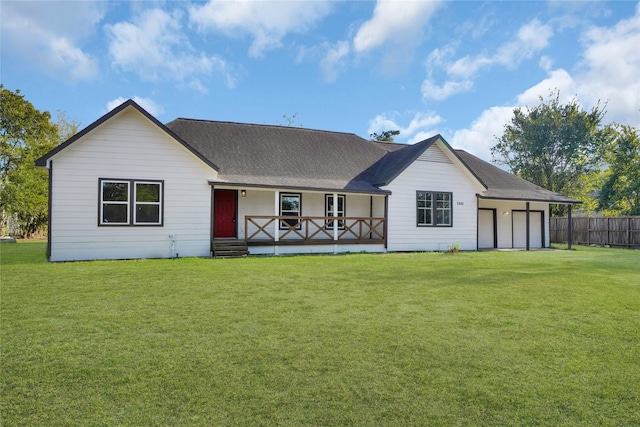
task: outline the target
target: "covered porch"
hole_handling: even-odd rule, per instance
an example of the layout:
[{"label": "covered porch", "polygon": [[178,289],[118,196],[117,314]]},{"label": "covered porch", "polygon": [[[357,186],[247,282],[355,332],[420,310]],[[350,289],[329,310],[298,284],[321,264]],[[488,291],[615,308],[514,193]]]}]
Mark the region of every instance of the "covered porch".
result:
[{"label": "covered porch", "polygon": [[260,187],[217,185],[212,187],[212,251],[223,239],[243,242],[251,254],[324,253],[357,252],[382,252],[386,251],[387,222],[386,215],[387,195],[350,192],[338,192],[298,189],[277,189]]}]

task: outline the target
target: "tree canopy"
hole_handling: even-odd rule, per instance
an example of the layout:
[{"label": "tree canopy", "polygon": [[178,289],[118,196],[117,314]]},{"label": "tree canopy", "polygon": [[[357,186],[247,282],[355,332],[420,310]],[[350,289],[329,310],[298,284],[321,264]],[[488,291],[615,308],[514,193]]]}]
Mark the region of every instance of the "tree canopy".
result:
[{"label": "tree canopy", "polygon": [[33,162],[77,131],[77,122],[68,120],[64,114],[59,114],[58,123],[54,123],[49,112],[37,110],[17,89],[14,93],[0,85],[0,189],[2,193],[0,200],[0,214],[3,220],[7,215],[13,217],[22,228],[23,233],[29,235],[37,231],[47,220],[48,173],[37,168]]},{"label": "tree canopy", "polygon": [[386,130],[388,131],[383,131],[379,133],[374,132],[370,134],[370,138],[371,137],[373,141],[382,142],[394,142],[394,137],[400,134],[400,130]]},{"label": "tree canopy", "polygon": [[615,128],[615,135],[611,142],[604,149],[604,161],[608,167],[604,172],[604,181],[598,195],[598,208],[606,214],[617,215],[640,215],[640,136],[638,130],[632,127],[618,124]]},{"label": "tree canopy", "polygon": [[516,108],[510,123],[505,126],[503,134],[491,151],[494,159],[497,163],[505,165],[515,174],[546,189],[573,197],[586,197],[583,186],[591,184],[584,179],[599,167],[601,149],[611,137],[610,128],[600,126],[606,110],[599,104],[589,111],[585,111],[575,98],[565,105],[559,102],[560,91],[551,92],[548,101],[540,96],[540,105],[532,108]]}]

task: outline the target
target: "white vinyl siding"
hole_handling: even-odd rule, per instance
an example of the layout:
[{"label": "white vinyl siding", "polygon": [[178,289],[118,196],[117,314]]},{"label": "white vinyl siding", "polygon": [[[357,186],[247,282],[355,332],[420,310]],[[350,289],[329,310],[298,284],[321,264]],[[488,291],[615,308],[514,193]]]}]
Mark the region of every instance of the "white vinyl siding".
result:
[{"label": "white vinyl siding", "polygon": [[[52,157],[52,178],[51,261],[138,258],[157,258],[176,256],[210,256],[211,190],[207,180],[216,179],[217,173],[132,107],[108,120]],[[163,181],[163,227],[101,227],[97,220],[100,208],[99,178],[123,178],[140,181]]]},{"label": "white vinyl siding", "polygon": [[[477,201],[476,194],[482,191],[483,187],[473,178],[459,161],[445,152],[449,150],[438,142],[428,149],[436,153],[422,156],[422,160],[415,161],[384,189],[392,191],[388,203],[388,251],[430,251],[445,250],[457,243],[461,250],[477,250]],[[452,197],[452,227],[416,227],[416,192],[435,188],[439,193],[450,193]],[[429,158],[435,158],[439,161],[428,161]],[[444,155],[449,161],[442,161]]]}]

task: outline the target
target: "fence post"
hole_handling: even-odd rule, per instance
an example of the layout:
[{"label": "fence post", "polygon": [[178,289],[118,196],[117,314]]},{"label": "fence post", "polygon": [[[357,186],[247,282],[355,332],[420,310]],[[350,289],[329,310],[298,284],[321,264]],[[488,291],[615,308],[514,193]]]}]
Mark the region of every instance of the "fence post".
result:
[{"label": "fence post", "polygon": [[631,218],[629,215],[627,218],[627,248],[630,248],[631,246]]}]

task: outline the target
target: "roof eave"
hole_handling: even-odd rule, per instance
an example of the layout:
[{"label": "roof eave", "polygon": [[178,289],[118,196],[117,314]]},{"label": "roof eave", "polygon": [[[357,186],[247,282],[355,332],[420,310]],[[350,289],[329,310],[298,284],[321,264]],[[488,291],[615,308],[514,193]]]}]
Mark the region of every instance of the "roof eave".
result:
[{"label": "roof eave", "polygon": [[542,202],[543,203],[566,204],[582,204],[583,202],[578,200],[572,199],[565,200],[555,199],[528,198],[509,197],[491,196],[487,196],[479,193],[475,195],[480,199],[489,200],[516,201]]},{"label": "roof eave", "polygon": [[249,183],[231,182],[227,181],[209,180],[209,185],[214,186],[218,185],[223,186],[237,187],[258,188],[305,191],[329,192],[372,195],[390,195],[392,191],[380,189],[376,191],[355,190],[342,188],[320,187],[296,186],[288,186],[268,184]]}]

